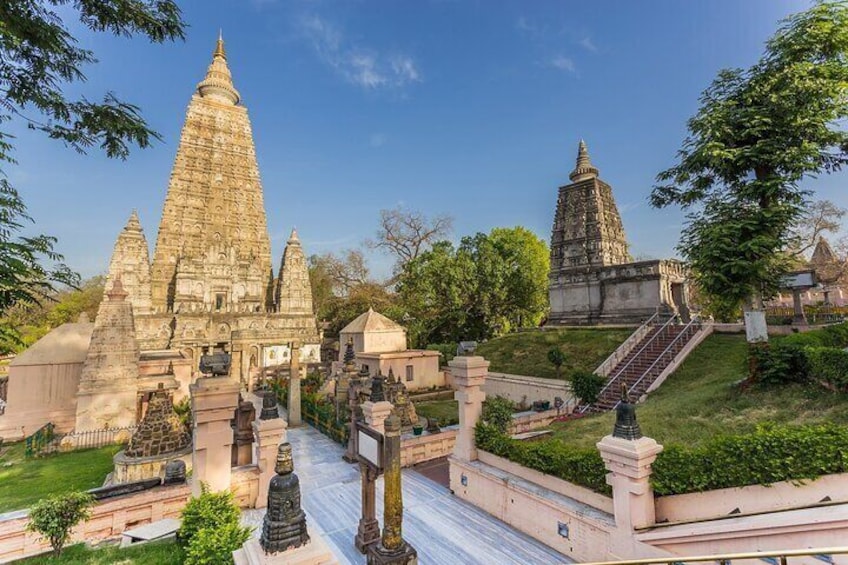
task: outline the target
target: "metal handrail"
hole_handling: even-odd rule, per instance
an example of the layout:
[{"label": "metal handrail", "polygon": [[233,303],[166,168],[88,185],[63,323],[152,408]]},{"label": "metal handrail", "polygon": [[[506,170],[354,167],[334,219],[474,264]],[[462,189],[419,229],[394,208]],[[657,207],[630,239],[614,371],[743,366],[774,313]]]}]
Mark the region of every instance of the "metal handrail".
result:
[{"label": "metal handrail", "polygon": [[[625,346],[631,338],[639,333],[642,329],[655,324],[654,321],[659,315],[659,309],[657,309],[654,314],[639,327],[632,335],[605,359],[599,366],[599,370],[609,363],[621,361],[615,357],[621,347]],[[621,358],[623,358],[627,356],[644,336],[643,334],[637,341]],[[610,367],[610,371],[616,367],[614,366]]]},{"label": "metal handrail", "polygon": [[[651,343],[661,335],[663,331],[677,319],[678,315],[674,314],[663,324],[657,332],[646,341],[636,354],[632,356],[630,360],[612,377],[608,381],[598,394],[598,398],[614,383],[629,366]],[[590,408],[591,404],[585,404],[580,411],[581,415],[584,413]],[[658,312],[651,319],[657,316],[659,312]]]},{"label": "metal handrail", "polygon": [[682,563],[699,562],[716,562],[722,565],[729,565],[733,560],[777,558],[781,565],[786,565],[789,557],[798,557],[848,554],[848,546],[836,547],[812,548],[797,550],[769,551],[692,556],[672,556],[661,558],[599,562],[592,562],[584,565],[652,565],[656,564],[673,565],[678,565]]},{"label": "metal handrail", "polygon": [[[649,375],[658,362],[671,350],[674,345],[692,326],[696,325],[700,326],[700,320],[698,316],[694,316],[669,344],[663,352],[659,355],[643,374],[628,390],[628,396],[632,393],[645,377]],[[620,399],[613,408],[613,410],[617,408],[621,401]]]}]

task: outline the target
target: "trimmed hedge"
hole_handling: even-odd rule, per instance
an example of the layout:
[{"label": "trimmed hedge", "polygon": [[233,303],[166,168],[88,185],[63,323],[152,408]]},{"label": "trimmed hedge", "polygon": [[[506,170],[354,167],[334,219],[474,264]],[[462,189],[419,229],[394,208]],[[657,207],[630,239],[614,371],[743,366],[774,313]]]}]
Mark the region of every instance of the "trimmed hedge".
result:
[{"label": "trimmed hedge", "polygon": [[735,436],[720,436],[700,447],[690,448],[674,445],[666,446],[653,465],[652,485],[657,496],[679,494],[759,484],[768,485],[776,482],[810,480],[828,474],[845,472],[848,465],[848,428],[827,424],[811,426],[760,426],[751,434]]},{"label": "trimmed hedge", "polygon": [[[760,426],[751,434],[732,436],[720,436],[701,446],[693,448],[668,444],[653,464],[652,485],[657,496],[680,494],[751,485],[768,485],[777,482],[811,480],[827,474],[847,472],[848,468],[848,428],[828,424],[804,426]],[[598,450],[592,448],[575,448],[558,439],[530,443],[514,440],[491,425],[480,421],[475,431],[477,446],[481,449],[522,465],[607,495],[612,493],[605,479],[607,472]]]},{"label": "trimmed hedge", "polygon": [[829,347],[807,347],[805,351],[809,376],[813,380],[826,383],[839,391],[848,389],[848,352],[841,349]]},{"label": "trimmed hedge", "polygon": [[491,425],[481,421],[476,427],[475,436],[477,447],[491,453],[527,467],[562,479],[607,495],[612,495],[611,487],[605,482],[606,469],[598,451],[593,448],[575,448],[561,441],[555,440],[532,442],[525,442],[514,440]]}]

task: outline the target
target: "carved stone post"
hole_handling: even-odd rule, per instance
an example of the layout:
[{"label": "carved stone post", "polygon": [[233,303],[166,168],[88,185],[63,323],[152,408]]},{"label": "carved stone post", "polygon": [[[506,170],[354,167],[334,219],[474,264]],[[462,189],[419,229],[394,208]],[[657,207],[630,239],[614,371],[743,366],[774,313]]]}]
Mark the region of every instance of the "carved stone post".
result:
[{"label": "carved stone post", "polygon": [[455,390],[455,398],[458,402],[459,416],[459,428],[453,455],[458,460],[469,462],[477,459],[477,453],[474,437],[474,428],[482,413],[482,404],[486,396],[481,389],[488,373],[489,362],[479,356],[458,356],[449,362],[454,383]]},{"label": "carved stone post", "polygon": [[201,482],[207,483],[212,491],[222,491],[230,488],[233,433],[231,422],[235,408],[238,404],[239,386],[238,382],[228,377],[199,378],[196,383],[190,386],[192,409],[194,421],[193,477],[192,490],[194,496],[199,496],[201,489]]},{"label": "carved stone post", "polygon": [[289,381],[288,404],[287,410],[288,414],[288,423],[289,427],[296,427],[302,425],[301,412],[300,364],[300,344],[293,341],[290,345],[291,354],[290,363],[290,376]]},{"label": "carved stone post", "polygon": [[357,445],[356,422],[358,416],[359,404],[359,391],[360,385],[357,378],[351,379],[347,393],[348,397],[349,425],[349,435],[347,447],[343,457],[344,460],[350,463],[356,462],[357,458]]},{"label": "carved stone post", "polygon": [[[379,524],[376,518],[376,495],[375,484],[377,477],[377,473],[361,462],[360,467],[362,490],[362,514],[354,541],[356,547],[361,553],[365,553],[368,547],[378,541],[380,537],[380,531]],[[380,433],[384,433],[384,422],[391,412],[393,406],[388,402],[384,401],[376,402],[366,401],[362,406],[363,414],[366,424]]]},{"label": "carved stone post", "polygon": [[417,551],[402,538],[402,518],[403,512],[402,489],[402,481],[400,457],[401,443],[401,421],[397,415],[393,414],[385,422],[384,462],[384,526],[381,541],[368,548],[367,559],[368,565],[412,565],[417,564]]},{"label": "carved stone post", "polygon": [[252,448],[254,441],[254,436],[252,424],[256,416],[255,408],[252,402],[246,401],[240,397],[239,405],[235,412],[235,423],[233,431],[234,435],[234,443],[232,449],[232,466],[240,466],[252,464]]},{"label": "carved stone post", "polygon": [[807,325],[808,323],[806,318],[801,295],[804,290],[795,288],[797,289],[793,289],[793,325]]},{"label": "carved stone post", "polygon": [[269,483],[274,475],[276,458],[279,445],[286,442],[286,423],[275,410],[263,410],[262,416],[253,422],[252,427],[256,438],[255,451],[255,460],[260,472],[257,499],[255,504],[257,508],[264,507],[267,501]]}]

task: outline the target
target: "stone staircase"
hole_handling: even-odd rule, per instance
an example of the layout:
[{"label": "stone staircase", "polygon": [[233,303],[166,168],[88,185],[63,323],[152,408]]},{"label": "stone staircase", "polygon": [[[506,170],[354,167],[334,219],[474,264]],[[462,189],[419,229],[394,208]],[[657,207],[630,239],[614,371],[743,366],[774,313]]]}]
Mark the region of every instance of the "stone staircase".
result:
[{"label": "stone staircase", "polygon": [[650,326],[642,339],[611,370],[605,386],[594,405],[580,404],[574,411],[579,414],[597,413],[616,409],[622,395],[621,386],[625,383],[631,401],[636,401],[645,394],[667,367],[673,363],[683,349],[702,329],[699,321],[695,319],[685,324],[681,323],[674,317],[662,323]]}]

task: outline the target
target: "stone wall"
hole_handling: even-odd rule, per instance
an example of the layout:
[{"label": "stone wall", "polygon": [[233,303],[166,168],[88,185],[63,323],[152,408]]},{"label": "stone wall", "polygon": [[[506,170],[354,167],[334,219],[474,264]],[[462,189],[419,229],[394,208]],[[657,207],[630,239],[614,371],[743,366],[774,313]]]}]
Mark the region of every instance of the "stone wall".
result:
[{"label": "stone wall", "polygon": [[517,404],[523,403],[529,406],[533,401],[549,401],[552,406],[556,397],[562,398],[566,404],[563,409],[563,413],[567,413],[575,405],[576,400],[571,392],[570,384],[564,381],[528,376],[489,372],[482,389],[488,397],[502,396]]},{"label": "stone wall", "polygon": [[409,467],[422,462],[448,456],[452,453],[456,440],[457,430],[453,427],[443,429],[440,433],[430,434],[426,432],[420,436],[403,436],[401,446],[401,467]]},{"label": "stone wall", "polygon": [[21,440],[49,422],[53,422],[58,433],[65,433],[71,431],[75,425],[77,401],[76,396],[82,369],[82,362],[73,364],[20,366],[11,368],[8,384],[8,403],[4,415],[0,416],[0,438],[9,441]]},{"label": "stone wall", "polygon": [[[166,518],[178,518],[182,509],[190,498],[190,488],[185,485],[159,487],[139,493],[107,500],[96,505],[92,511],[92,517],[74,530],[70,544],[82,541],[95,542],[118,536],[123,532],[129,529]],[[0,563],[40,553],[49,549],[49,544],[40,540],[37,535],[24,531],[28,520],[24,511],[0,518]]]}]

